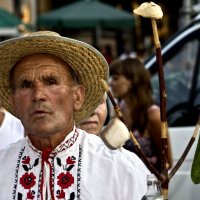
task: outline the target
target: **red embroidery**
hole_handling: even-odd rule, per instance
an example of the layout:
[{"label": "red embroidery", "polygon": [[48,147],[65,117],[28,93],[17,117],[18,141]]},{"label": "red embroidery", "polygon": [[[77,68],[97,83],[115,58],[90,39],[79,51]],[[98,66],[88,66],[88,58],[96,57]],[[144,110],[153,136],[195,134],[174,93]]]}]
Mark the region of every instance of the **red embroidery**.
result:
[{"label": "red embroidery", "polygon": [[[52,151],[48,152],[47,156],[43,156],[47,154],[38,150],[33,146],[29,140],[28,141],[29,146],[32,151],[36,152],[37,157],[35,156],[26,155],[25,146],[22,150],[18,159],[20,164],[17,166],[18,170],[16,170],[17,175],[15,180],[16,182],[15,187],[19,182],[21,187],[16,187],[13,190],[13,194],[19,199],[26,199],[33,200],[37,197],[38,198],[42,198],[41,193],[35,192],[43,185],[42,178],[43,173],[37,170],[44,167],[41,166],[42,160],[43,160],[48,164],[50,168],[50,172],[49,176],[50,178],[48,187],[50,188],[52,194],[48,194],[52,199],[66,199],[75,200],[76,194],[73,188],[69,190],[73,185],[76,180],[72,174],[77,172],[72,171],[76,165],[76,157],[72,156],[67,156],[61,160],[61,158],[57,157],[57,153],[63,152],[70,147],[75,143],[79,135],[79,134],[75,129],[73,136],[66,141],[62,144]],[[55,168],[60,167],[60,174],[55,174]],[[80,196],[80,187],[77,190],[77,196],[79,200]],[[57,186],[51,179],[56,177]],[[22,167],[23,172],[19,168],[19,166]],[[77,173],[79,174],[80,172],[80,168]],[[52,191],[56,190],[56,194]],[[56,162],[54,163],[54,157]],[[80,177],[78,180],[80,183]],[[53,166],[57,164],[57,166]],[[50,157],[49,155],[50,152]]]},{"label": "red embroidery", "polygon": [[35,185],[36,184],[36,180],[35,182],[36,177],[31,171],[30,175],[27,171],[20,179],[20,183],[25,189],[29,189]]},{"label": "red embroidery", "polygon": [[65,192],[63,190],[59,190],[57,191],[58,195],[56,197],[59,199],[64,199],[65,197]]},{"label": "red embroidery", "polygon": [[76,162],[76,158],[74,156],[70,156],[72,157],[68,157],[66,160],[66,163],[69,164],[74,164]]},{"label": "red embroidery", "polygon": [[66,173],[63,172],[57,176],[57,180],[58,178],[57,184],[63,189],[65,189],[71,186],[74,182],[74,178],[70,172],[66,172]]},{"label": "red embroidery", "polygon": [[22,159],[22,163],[25,164],[30,164],[30,157],[28,156],[24,156]]},{"label": "red embroidery", "polygon": [[27,199],[34,199],[35,195],[35,192],[30,190],[29,191],[27,194]]}]

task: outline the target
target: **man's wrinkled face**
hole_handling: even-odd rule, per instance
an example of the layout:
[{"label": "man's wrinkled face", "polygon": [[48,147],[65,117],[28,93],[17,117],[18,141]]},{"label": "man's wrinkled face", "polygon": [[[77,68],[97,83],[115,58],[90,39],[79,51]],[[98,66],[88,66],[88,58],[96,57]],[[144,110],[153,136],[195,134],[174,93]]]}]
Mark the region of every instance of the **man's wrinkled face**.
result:
[{"label": "man's wrinkled face", "polygon": [[34,55],[27,56],[20,60],[16,65],[13,72],[13,91],[10,97],[11,103],[13,106],[14,111],[16,115],[22,122],[28,134],[38,135],[46,137],[57,132],[61,132],[68,129],[70,125],[73,126],[73,119],[74,111],[80,109],[82,105],[84,97],[84,87],[76,84],[72,79],[72,77],[69,71],[69,66],[61,59],[48,54],[32,54]]}]

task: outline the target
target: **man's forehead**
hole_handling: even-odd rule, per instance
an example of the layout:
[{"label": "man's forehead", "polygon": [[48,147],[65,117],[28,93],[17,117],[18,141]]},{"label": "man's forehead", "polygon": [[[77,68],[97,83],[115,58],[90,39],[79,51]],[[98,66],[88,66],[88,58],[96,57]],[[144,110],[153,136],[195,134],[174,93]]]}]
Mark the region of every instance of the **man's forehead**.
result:
[{"label": "man's forehead", "polygon": [[63,73],[64,71],[69,72],[71,69],[66,62],[59,58],[50,54],[31,54],[33,55],[26,56],[17,62],[11,71],[11,72],[13,75],[17,73],[18,75],[26,72],[27,73],[34,73],[38,72],[53,73],[51,72],[58,73]]},{"label": "man's forehead", "polygon": [[33,55],[29,55],[22,58],[16,63],[16,66],[25,64],[36,65],[36,66],[39,65],[47,64],[48,65],[53,65],[64,66],[68,68],[69,66],[65,61],[60,58],[50,54],[31,54]]},{"label": "man's forehead", "polygon": [[26,79],[35,79],[35,78],[39,79],[43,79],[49,77],[57,77],[64,78],[71,77],[69,72],[65,67],[57,65],[51,64],[53,65],[46,65],[48,64],[40,65],[34,65],[32,66],[28,64],[24,64],[26,65],[21,65],[17,67],[16,68],[13,75],[14,75],[15,79],[17,78]]}]

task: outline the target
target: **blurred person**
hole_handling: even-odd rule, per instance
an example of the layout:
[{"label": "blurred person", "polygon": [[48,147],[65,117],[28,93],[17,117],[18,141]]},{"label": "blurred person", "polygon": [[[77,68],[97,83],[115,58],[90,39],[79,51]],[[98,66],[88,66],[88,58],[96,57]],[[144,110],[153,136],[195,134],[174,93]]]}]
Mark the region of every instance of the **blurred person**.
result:
[{"label": "blurred person", "polygon": [[79,128],[86,131],[87,132],[92,134],[99,135],[100,132],[103,128],[104,124],[105,124],[108,113],[107,104],[107,94],[105,93],[103,98],[102,99],[102,100],[92,114],[88,117],[80,121],[76,124],[78,128]]},{"label": "blurred person", "polygon": [[0,89],[0,96],[2,99],[2,105],[20,119],[28,136],[11,145],[6,149],[0,151],[0,189],[1,199],[36,199],[40,200],[71,199],[100,200],[104,199],[115,200],[140,200],[146,191],[146,176],[150,173],[144,164],[137,155],[122,148],[114,150],[109,149],[103,142],[100,137],[87,133],[81,129],[77,129],[75,124],[90,115],[98,105],[103,98],[104,92],[101,81],[102,79],[107,82],[109,74],[109,67],[105,59],[102,54],[91,46],[80,41],[69,38],[63,37],[54,32],[48,31],[41,31],[28,34],[22,37],[11,39],[0,43]]},{"label": "blurred person", "polygon": [[113,59],[112,50],[111,46],[110,45],[106,45],[101,47],[100,51],[103,55],[108,63],[109,65],[111,63]]},{"label": "blurred person", "polygon": [[0,150],[7,147],[8,145],[17,141],[21,139],[25,136],[23,125],[22,125],[20,120],[11,114],[7,111],[0,105]]},{"label": "blurred person", "polygon": [[147,53],[144,47],[140,46],[137,50],[137,57],[143,64],[144,62],[147,57]]},{"label": "blurred person", "polygon": [[137,57],[137,53],[134,51],[129,51],[131,52],[126,52],[122,53],[119,57],[120,60],[124,60],[128,58],[128,57],[131,58],[136,58]]},{"label": "blurred person", "polygon": [[[145,68],[143,63],[137,58],[130,58],[126,57],[128,58],[114,60],[110,65],[110,85],[113,95],[119,102],[119,106],[122,112],[125,121],[128,127],[132,130],[144,153],[152,165],[153,164],[160,172],[161,168],[161,129],[160,112],[160,108],[154,102],[153,98],[149,72]],[[135,149],[132,141],[127,141],[124,147],[130,151],[135,152]]]},{"label": "blurred person", "polygon": [[124,45],[124,49],[123,53],[119,55],[119,59],[123,60],[127,58],[127,57],[132,58],[136,58],[137,56],[137,52],[134,50],[133,49],[131,45],[129,44],[131,43],[127,43]]}]

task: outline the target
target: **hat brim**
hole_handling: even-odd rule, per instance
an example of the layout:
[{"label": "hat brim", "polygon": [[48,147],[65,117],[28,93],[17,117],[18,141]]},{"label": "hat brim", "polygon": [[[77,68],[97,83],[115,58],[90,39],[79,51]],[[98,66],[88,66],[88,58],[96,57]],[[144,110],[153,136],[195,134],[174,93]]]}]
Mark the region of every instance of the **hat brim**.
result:
[{"label": "hat brim", "polygon": [[82,108],[74,113],[74,120],[78,122],[91,114],[98,105],[102,98],[105,92],[103,86],[102,88],[101,79],[108,81],[109,68],[107,63],[105,59],[101,53],[91,46],[83,42],[68,38],[57,35],[39,34],[41,35],[33,35],[16,38],[5,41],[0,44],[0,98],[2,102],[2,106],[10,112],[14,114],[11,106],[8,100],[9,94],[9,73],[11,69],[19,60],[28,55],[39,53],[48,53],[56,56],[62,59],[75,71],[79,78],[80,83],[84,85],[86,89],[85,100],[82,106]]}]

